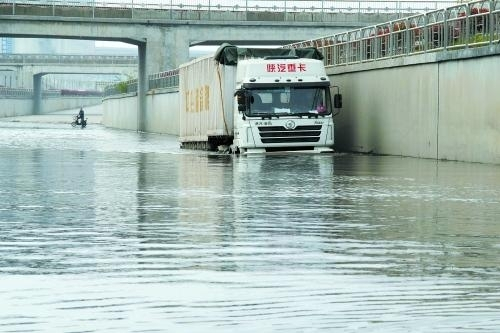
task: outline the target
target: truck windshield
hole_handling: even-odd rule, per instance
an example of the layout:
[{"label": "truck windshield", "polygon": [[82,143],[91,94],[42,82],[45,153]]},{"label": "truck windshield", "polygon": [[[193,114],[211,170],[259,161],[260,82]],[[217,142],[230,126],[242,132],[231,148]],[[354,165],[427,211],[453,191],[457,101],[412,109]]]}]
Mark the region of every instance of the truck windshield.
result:
[{"label": "truck windshield", "polygon": [[298,116],[321,115],[330,115],[332,110],[329,87],[280,87],[278,88],[255,88],[251,90],[250,105],[246,112],[246,116],[267,117],[293,115]]}]

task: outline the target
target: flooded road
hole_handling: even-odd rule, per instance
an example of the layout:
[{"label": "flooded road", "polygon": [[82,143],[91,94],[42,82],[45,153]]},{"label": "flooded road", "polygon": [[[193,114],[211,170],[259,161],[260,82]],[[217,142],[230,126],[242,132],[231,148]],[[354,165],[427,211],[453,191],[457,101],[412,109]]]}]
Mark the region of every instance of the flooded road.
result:
[{"label": "flooded road", "polygon": [[439,332],[498,332],[500,321],[500,166],[390,157],[347,155],[287,155],[234,157],[179,149],[176,137],[112,130],[94,124],[83,130],[58,123],[0,122],[0,332]]}]

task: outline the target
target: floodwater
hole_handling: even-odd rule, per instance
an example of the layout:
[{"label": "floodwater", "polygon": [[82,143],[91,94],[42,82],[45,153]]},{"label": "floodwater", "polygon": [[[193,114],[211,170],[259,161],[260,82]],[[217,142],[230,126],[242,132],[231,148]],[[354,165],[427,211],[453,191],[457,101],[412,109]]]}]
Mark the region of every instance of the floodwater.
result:
[{"label": "floodwater", "polygon": [[0,332],[385,332],[498,332],[500,325],[500,166],[402,158],[343,154],[309,155],[282,155],[238,157],[179,149],[175,137],[109,129],[93,124],[83,130],[65,124],[0,122]]}]

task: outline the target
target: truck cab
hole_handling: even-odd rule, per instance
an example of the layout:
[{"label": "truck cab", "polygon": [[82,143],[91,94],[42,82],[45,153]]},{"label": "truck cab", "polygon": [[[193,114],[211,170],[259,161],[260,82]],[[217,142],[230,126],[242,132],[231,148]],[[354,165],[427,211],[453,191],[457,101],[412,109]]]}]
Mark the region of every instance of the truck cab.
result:
[{"label": "truck cab", "polygon": [[325,152],[332,151],[334,142],[333,108],[329,81],[321,60],[289,56],[285,57],[267,57],[260,59],[239,60],[236,78],[235,104],[234,109],[239,111],[234,113],[234,137],[232,150],[245,154],[256,152],[291,151],[304,151]]}]

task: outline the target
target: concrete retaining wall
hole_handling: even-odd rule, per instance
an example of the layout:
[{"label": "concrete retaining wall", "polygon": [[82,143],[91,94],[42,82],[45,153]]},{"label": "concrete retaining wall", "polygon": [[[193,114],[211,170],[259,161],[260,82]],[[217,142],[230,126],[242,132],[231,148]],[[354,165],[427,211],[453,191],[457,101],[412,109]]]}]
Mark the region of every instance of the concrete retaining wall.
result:
[{"label": "concrete retaining wall", "polygon": [[[167,89],[163,90],[155,90],[148,93],[146,101],[149,112],[143,120],[146,131],[150,132],[175,135],[179,136],[179,98],[177,90]],[[105,126],[122,129],[137,130],[139,121],[137,113],[137,98],[136,94],[130,94],[107,98],[103,102],[103,115],[102,122]]]},{"label": "concrete retaining wall", "polygon": [[493,57],[488,57],[471,60],[447,62],[439,65],[439,85],[438,152],[438,157],[442,159],[459,160],[478,162],[500,163],[500,96],[499,92],[500,82],[500,55]]},{"label": "concrete retaining wall", "polygon": [[116,97],[106,98],[103,101],[103,109],[102,124],[108,127],[131,130],[138,130],[137,99],[138,101],[136,94],[128,94],[126,95],[121,95]]},{"label": "concrete retaining wall", "polygon": [[500,52],[475,58],[480,51],[469,51],[465,56],[455,51],[449,53],[415,56],[368,64],[346,66],[328,70],[333,83],[340,86],[343,96],[344,108],[334,120],[336,128],[336,148],[344,151],[367,152],[383,154],[489,163],[500,163],[500,95],[497,91],[500,81],[499,73],[500,67]]},{"label": "concrete retaining wall", "polygon": [[[48,98],[42,100],[42,104],[41,113],[49,113],[64,110],[78,108],[81,106],[91,106],[100,104],[102,101],[102,97],[58,97],[56,98]],[[0,118],[28,115],[33,115],[33,100],[30,98],[21,98],[6,98],[0,99]]]},{"label": "concrete retaining wall", "polygon": [[32,99],[18,98],[20,99],[14,98],[2,98],[0,101],[0,118],[9,117],[28,115],[31,115],[33,110],[33,103]]},{"label": "concrete retaining wall", "polygon": [[437,149],[437,113],[438,93],[436,75],[436,70],[433,65],[423,65],[418,68],[410,67],[402,67],[397,69],[377,70],[342,74],[331,77],[332,82],[340,87],[343,98],[343,108],[338,116],[334,118],[335,126],[335,145],[336,149],[360,152],[371,152],[380,154],[401,155],[428,158],[435,158]]},{"label": "concrete retaining wall", "polygon": [[48,113],[70,109],[80,108],[81,106],[86,107],[91,106],[98,105],[102,103],[102,97],[73,97],[66,97],[48,98],[42,100],[42,104],[41,113]]}]

